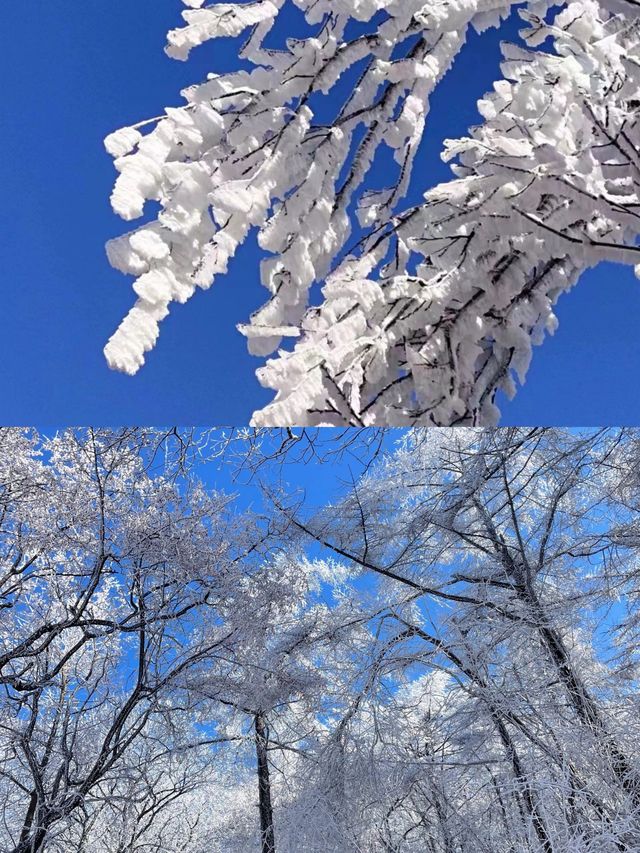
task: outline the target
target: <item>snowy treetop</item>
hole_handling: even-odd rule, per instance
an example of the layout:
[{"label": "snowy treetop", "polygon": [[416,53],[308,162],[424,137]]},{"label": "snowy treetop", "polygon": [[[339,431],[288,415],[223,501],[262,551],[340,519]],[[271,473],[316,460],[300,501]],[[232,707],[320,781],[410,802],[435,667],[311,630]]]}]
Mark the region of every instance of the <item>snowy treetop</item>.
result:
[{"label": "snowy treetop", "polygon": [[[258,371],[259,382],[275,391],[275,401],[254,415],[255,425],[495,424],[500,416],[494,400],[498,388],[511,396],[527,374],[532,346],[557,327],[553,306],[586,269],[605,259],[638,266],[640,35],[636,6],[629,0],[573,0],[559,11],[547,1],[517,5],[524,24],[519,45],[503,44],[502,78],[478,103],[483,122],[464,138],[446,141],[443,157],[452,162],[454,179],[426,190],[422,205],[402,206],[428,124],[429,98],[454,61],[470,30],[499,26],[515,4],[498,0],[264,0],[206,6],[198,0],[185,0],[184,26],[169,32],[167,54],[185,61],[191,49],[217,37],[247,35],[241,54],[250,69],[215,75],[183,92],[187,104],[150,121],[112,133],[105,142],[119,173],[112,196],[113,209],[126,221],[142,217],[146,200],[160,202],[158,218],[107,244],[111,265],[135,277],[136,302],[104,350],[111,367],[133,374],[141,367],[173,302],[183,302],[226,272],[230,258],[254,230],[265,254],[259,275],[269,297],[241,329],[253,354],[270,359]],[[292,2],[304,13],[310,34],[276,50],[268,45],[270,35]],[[397,168],[387,187],[371,187],[370,170],[378,149],[391,148]],[[342,74],[357,74],[356,83],[343,98],[338,84]],[[310,289],[321,284],[323,297],[310,308]],[[332,105],[330,119],[318,105],[324,94]]]}]

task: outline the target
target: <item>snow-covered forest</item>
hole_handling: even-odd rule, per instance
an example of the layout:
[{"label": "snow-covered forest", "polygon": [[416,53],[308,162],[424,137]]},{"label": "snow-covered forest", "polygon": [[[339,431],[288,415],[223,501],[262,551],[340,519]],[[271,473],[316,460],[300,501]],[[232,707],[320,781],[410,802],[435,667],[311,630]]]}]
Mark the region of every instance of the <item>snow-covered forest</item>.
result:
[{"label": "snow-covered forest", "polygon": [[6,853],[533,853],[614,853],[640,850],[640,724],[638,635],[640,631],[640,430],[630,429],[243,430],[74,429],[46,436],[27,429],[0,429],[0,849]]},{"label": "snow-covered forest", "polygon": [[[155,342],[172,302],[181,303],[222,276],[240,244],[256,237],[265,255],[259,274],[269,297],[241,329],[253,354],[269,358],[257,372],[259,382],[276,393],[273,402],[253,415],[255,426],[310,425],[494,425],[500,416],[494,399],[499,389],[511,397],[526,375],[533,348],[557,328],[554,305],[586,269],[606,260],[640,267],[637,243],[640,201],[640,31],[637,0],[533,0],[272,0],[204,5],[204,0],[185,0],[184,25],[169,32],[167,54],[185,61],[192,49],[220,37],[245,37],[235,71],[221,73],[213,61],[209,78],[182,91],[187,104],[110,134],[105,143],[119,173],[111,200],[115,212],[128,221],[141,217],[149,200],[156,209],[136,230],[108,243],[111,265],[135,277],[136,303],[104,349],[110,367],[134,374]],[[432,187],[421,166],[420,146],[429,129],[429,102],[472,30],[483,32],[518,14],[523,22],[517,38],[503,43],[502,76],[489,93],[477,92],[480,121],[464,138],[445,140],[443,158],[452,162],[453,179]],[[418,205],[406,202],[408,188],[417,184],[424,196]],[[372,179],[374,163],[383,164],[384,186]]]}]

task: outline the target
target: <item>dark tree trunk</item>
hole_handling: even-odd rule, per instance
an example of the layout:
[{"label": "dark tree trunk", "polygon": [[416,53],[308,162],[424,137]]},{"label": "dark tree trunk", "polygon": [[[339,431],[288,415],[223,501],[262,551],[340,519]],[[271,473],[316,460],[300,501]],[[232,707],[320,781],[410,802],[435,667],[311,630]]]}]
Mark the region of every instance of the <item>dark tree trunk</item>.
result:
[{"label": "dark tree trunk", "polygon": [[47,828],[43,826],[37,828],[35,832],[32,835],[21,840],[11,853],[39,853],[43,850],[45,841],[47,837]]},{"label": "dark tree trunk", "polygon": [[[38,793],[34,790],[31,794],[30,799],[19,842],[10,853],[38,853],[42,850],[46,836],[47,831],[44,825],[45,822],[42,815],[38,818]],[[34,830],[34,822],[36,825]]]},{"label": "dark tree trunk", "polygon": [[259,712],[255,717],[255,736],[257,760],[259,791],[259,803],[261,834],[261,853],[275,853],[275,842],[268,758],[268,730],[263,716]]},{"label": "dark tree trunk", "polygon": [[[491,707],[490,712],[502,743],[509,758],[515,779],[522,787],[522,794],[535,831],[544,853],[553,853],[553,848],[549,834],[543,818],[539,810],[536,800],[526,773],[523,768],[520,758],[506,726],[497,709]],[[520,790],[516,795],[519,801]]]},{"label": "dark tree trunk", "polygon": [[533,589],[529,587],[524,594],[524,599],[533,611],[539,633],[566,691],[574,711],[583,724],[591,731],[597,743],[602,747],[609,760],[614,776],[636,807],[640,807],[640,779],[637,772],[614,738],[609,732],[597,705],[573,667],[569,654],[560,635],[548,622],[543,606]]}]

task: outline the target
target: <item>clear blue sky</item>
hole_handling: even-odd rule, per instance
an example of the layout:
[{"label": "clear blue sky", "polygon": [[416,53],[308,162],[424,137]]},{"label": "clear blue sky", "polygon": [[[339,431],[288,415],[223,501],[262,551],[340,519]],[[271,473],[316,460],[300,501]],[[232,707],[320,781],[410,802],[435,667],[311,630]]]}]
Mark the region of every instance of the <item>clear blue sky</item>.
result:
[{"label": "clear blue sky", "polygon": [[[260,362],[246,354],[245,341],[234,328],[263,302],[265,292],[258,283],[256,248],[246,246],[235,260],[228,276],[184,306],[176,306],[163,324],[159,344],[135,378],[109,372],[102,357],[102,346],[132,302],[131,280],[107,266],[104,241],[129,229],[110,210],[108,199],[115,176],[111,160],[102,148],[102,138],[111,130],[159,113],[166,105],[180,105],[179,88],[202,79],[207,71],[233,68],[237,46],[232,42],[217,42],[198,49],[187,64],[168,59],[162,51],[166,31],[179,23],[180,0],[90,0],[84,5],[31,0],[27,3],[3,2],[0,17],[4,38],[0,59],[4,114],[0,174],[2,189],[0,259],[3,283],[0,397],[0,423],[225,423],[246,424],[252,411],[271,399],[252,374]],[[503,404],[503,424],[587,424],[640,422],[639,367],[640,284],[628,269],[609,266],[590,272],[559,305],[560,330],[536,351],[527,383],[513,402]],[[475,102],[498,76],[498,34],[493,31],[471,41],[432,102],[431,120],[416,175],[418,189],[447,178],[450,172],[438,159],[443,137],[460,135],[478,119]]]}]

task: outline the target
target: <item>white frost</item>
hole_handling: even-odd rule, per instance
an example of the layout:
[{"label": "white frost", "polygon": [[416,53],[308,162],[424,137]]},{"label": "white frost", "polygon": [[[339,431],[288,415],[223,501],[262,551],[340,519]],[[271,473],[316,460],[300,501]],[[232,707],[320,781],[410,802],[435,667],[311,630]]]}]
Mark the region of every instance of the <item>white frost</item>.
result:
[{"label": "white frost", "polygon": [[[185,60],[193,47],[212,39],[249,33],[241,53],[247,69],[214,75],[184,91],[186,106],[166,109],[164,116],[113,133],[104,141],[119,173],[112,196],[113,209],[125,220],[139,218],[150,199],[162,207],[155,221],[109,243],[106,251],[113,266],[138,278],[133,287],[139,300],[106,347],[109,365],[133,374],[157,339],[158,325],[174,301],[182,302],[226,272],[234,253],[255,229],[259,246],[268,253],[259,272],[269,298],[240,329],[255,355],[278,353],[257,372],[261,383],[275,392],[274,402],[253,417],[255,425],[493,424],[499,415],[494,399],[500,388],[511,397],[526,375],[533,346],[556,328],[555,303],[585,269],[603,260],[638,264],[640,33],[631,5],[621,0],[572,0],[559,14],[544,0],[518,6],[525,24],[519,44],[503,44],[502,78],[477,103],[483,121],[462,138],[445,141],[443,159],[452,163],[453,179],[428,190],[423,203],[407,209],[402,205],[428,122],[429,100],[463,45],[470,25],[480,32],[503,21],[515,4],[500,0],[294,0],[307,18],[308,34],[274,50],[270,30],[290,0],[214,4],[185,0],[184,27],[170,32],[168,54]],[[382,186],[371,185],[371,167],[383,144],[392,149],[394,161]],[[312,109],[324,94],[331,103],[332,124],[317,120]],[[337,83],[349,72],[357,76],[357,87],[339,97]],[[348,20],[366,22],[354,38],[345,37]],[[309,309],[310,290],[319,284],[323,300]],[[354,206],[363,233],[352,236]],[[293,339],[293,347],[277,352],[283,339]]]}]

